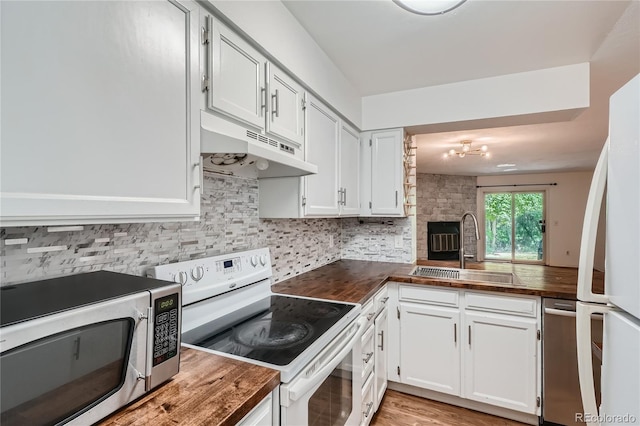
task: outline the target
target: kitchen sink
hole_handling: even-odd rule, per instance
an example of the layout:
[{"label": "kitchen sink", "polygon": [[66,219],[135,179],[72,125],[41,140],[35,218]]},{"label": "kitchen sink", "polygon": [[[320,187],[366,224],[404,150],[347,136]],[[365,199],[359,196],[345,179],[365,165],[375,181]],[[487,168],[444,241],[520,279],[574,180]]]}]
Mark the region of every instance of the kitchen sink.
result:
[{"label": "kitchen sink", "polygon": [[519,285],[520,283],[516,275],[512,273],[477,270],[421,266],[417,266],[410,275],[431,278],[438,278],[452,280],[463,280],[484,282],[488,283],[509,284]]}]

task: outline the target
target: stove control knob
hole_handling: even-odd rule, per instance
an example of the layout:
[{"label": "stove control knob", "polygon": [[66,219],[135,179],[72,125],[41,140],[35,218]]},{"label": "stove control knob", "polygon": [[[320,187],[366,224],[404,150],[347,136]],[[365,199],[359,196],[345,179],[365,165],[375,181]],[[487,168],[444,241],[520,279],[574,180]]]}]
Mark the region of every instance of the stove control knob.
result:
[{"label": "stove control knob", "polygon": [[266,261],[267,261],[266,255],[261,255],[260,258],[260,263],[263,267],[264,266],[266,265]]},{"label": "stove control knob", "polygon": [[188,279],[188,276],[186,272],[182,271],[179,271],[174,277],[174,282],[179,283],[184,286],[186,283]]},{"label": "stove control knob", "polygon": [[205,272],[203,266],[196,266],[195,268],[191,270],[191,275],[192,277],[196,282],[201,280],[203,277]]},{"label": "stove control knob", "polygon": [[250,262],[253,267],[256,267],[258,262],[258,260],[257,256],[253,255],[250,259]]}]

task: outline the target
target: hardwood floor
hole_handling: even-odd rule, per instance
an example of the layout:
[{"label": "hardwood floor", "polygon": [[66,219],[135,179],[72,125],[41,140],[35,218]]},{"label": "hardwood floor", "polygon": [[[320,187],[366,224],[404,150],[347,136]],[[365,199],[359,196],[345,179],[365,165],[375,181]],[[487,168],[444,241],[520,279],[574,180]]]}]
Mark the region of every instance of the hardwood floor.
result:
[{"label": "hardwood floor", "polygon": [[416,397],[387,389],[381,406],[371,422],[371,426],[409,426],[426,425],[449,426],[519,426],[524,424],[510,420],[451,405]]}]

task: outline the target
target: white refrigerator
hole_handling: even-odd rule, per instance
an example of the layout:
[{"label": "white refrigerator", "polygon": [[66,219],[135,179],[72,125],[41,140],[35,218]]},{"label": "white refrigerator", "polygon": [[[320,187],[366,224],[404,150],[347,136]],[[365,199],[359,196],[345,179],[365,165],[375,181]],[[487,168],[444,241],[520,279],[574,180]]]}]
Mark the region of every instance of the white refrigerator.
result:
[{"label": "white refrigerator", "polygon": [[[609,136],[596,166],[588,199],[582,237],[578,279],[576,332],[577,336],[579,378],[584,411],[583,418],[588,425],[640,425],[640,74],[612,95],[610,102]],[[597,228],[606,186],[606,233],[605,294],[594,294],[592,290],[592,276]],[[592,371],[592,355],[591,319],[592,314],[603,314],[601,393],[601,405],[597,408]]]}]

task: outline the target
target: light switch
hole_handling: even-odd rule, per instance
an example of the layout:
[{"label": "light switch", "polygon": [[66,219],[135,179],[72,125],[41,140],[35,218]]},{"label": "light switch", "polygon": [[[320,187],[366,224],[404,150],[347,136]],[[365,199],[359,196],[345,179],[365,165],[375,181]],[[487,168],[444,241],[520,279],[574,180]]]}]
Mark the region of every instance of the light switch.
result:
[{"label": "light switch", "polygon": [[395,248],[399,249],[403,248],[403,239],[402,235],[396,235],[395,238],[395,245],[394,243]]}]

